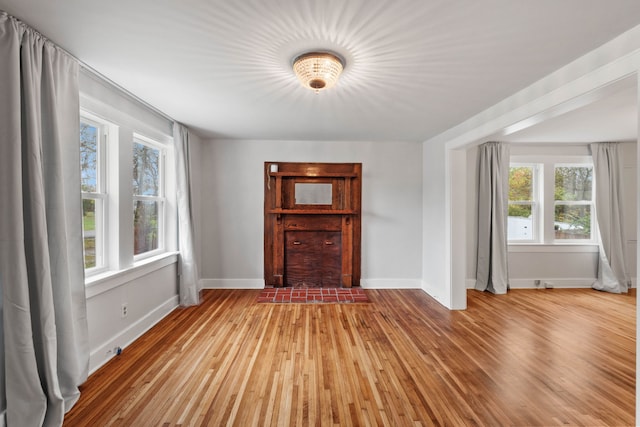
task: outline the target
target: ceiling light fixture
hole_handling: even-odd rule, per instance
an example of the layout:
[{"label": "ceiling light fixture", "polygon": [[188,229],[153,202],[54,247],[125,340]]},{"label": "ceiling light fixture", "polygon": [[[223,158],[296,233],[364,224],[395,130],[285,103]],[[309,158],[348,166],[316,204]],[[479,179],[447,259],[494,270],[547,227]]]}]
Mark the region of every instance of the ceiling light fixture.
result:
[{"label": "ceiling light fixture", "polygon": [[321,90],[329,88],[335,85],[344,67],[344,62],[335,54],[327,52],[309,52],[296,57],[293,64],[294,71],[303,86],[315,91],[317,93]]}]

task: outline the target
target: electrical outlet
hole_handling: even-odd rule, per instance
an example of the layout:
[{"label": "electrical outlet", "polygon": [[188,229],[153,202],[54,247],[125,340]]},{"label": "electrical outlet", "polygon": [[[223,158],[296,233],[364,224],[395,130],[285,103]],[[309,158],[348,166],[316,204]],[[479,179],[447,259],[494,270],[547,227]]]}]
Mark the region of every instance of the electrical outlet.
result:
[{"label": "electrical outlet", "polygon": [[535,281],[534,279],[534,284],[536,288],[540,287],[541,283],[541,280],[540,279],[536,279]]},{"label": "electrical outlet", "polygon": [[121,354],[122,349],[118,346],[115,346],[115,347],[107,349],[106,351],[106,355],[108,356],[113,355],[117,355]]},{"label": "electrical outlet", "polygon": [[121,318],[126,318],[128,314],[128,307],[127,303],[123,303],[121,306]]}]

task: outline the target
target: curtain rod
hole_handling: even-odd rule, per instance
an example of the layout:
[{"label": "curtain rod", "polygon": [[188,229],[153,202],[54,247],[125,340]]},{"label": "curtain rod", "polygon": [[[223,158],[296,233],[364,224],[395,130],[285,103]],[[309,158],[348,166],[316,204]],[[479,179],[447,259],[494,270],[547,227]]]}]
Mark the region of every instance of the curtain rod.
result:
[{"label": "curtain rod", "polygon": [[176,122],[176,120],[129,91],[105,76],[75,56],[43,34],[42,33],[20,19],[0,9],[0,16],[4,15],[11,19],[16,21],[20,25],[27,28],[42,37],[46,42],[50,43],[58,49],[63,52],[78,63],[80,67],[94,76],[118,90],[136,102],[167,120],[171,122]]}]

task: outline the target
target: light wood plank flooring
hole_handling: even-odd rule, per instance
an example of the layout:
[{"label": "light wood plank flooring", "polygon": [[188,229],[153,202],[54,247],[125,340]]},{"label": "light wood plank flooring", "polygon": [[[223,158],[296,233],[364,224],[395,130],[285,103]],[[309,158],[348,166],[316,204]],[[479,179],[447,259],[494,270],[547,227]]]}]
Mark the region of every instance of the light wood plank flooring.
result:
[{"label": "light wood plank flooring", "polygon": [[368,290],[369,304],[256,304],[257,290],[208,290],[200,307],[178,309],[89,378],[82,388],[82,397],[65,419],[65,426],[190,426],[292,426],[408,426],[429,425],[470,426],[635,425],[635,289],[630,295],[612,295],[589,290],[515,290],[502,297],[469,290],[468,311],[447,311],[420,290]]}]

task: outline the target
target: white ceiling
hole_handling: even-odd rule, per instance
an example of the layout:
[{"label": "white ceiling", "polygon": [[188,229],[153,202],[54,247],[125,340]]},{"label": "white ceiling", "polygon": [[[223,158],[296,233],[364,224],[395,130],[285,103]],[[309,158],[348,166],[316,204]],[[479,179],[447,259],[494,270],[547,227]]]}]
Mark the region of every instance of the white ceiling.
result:
[{"label": "white ceiling", "polygon": [[[26,22],[99,72],[173,118],[190,126],[205,138],[271,139],[282,140],[357,140],[424,141],[469,118],[640,23],[640,0],[387,0],[225,0],[109,0],[0,0],[0,8]],[[336,88],[317,94],[300,86],[290,68],[293,57],[310,49],[333,50],[346,59],[346,69]],[[635,88],[613,103],[632,104],[635,113]],[[532,127],[519,138],[540,142]],[[542,129],[548,139],[552,129],[562,128],[560,118],[556,124]],[[585,117],[576,116],[568,122],[578,120],[584,132]],[[557,135],[576,143],[577,134]],[[603,123],[597,132],[611,133]],[[587,112],[600,115],[602,110]]]},{"label": "white ceiling", "polygon": [[[638,118],[637,79],[634,75],[599,91],[600,93],[592,94],[585,100],[576,100],[576,104],[581,105],[562,106],[558,109],[568,109],[565,113],[554,112],[551,118],[535,118],[529,119],[535,124],[521,130],[499,137],[499,140],[515,143],[580,143],[626,141],[636,141],[638,133]],[[516,129],[520,124],[515,124]]]}]

